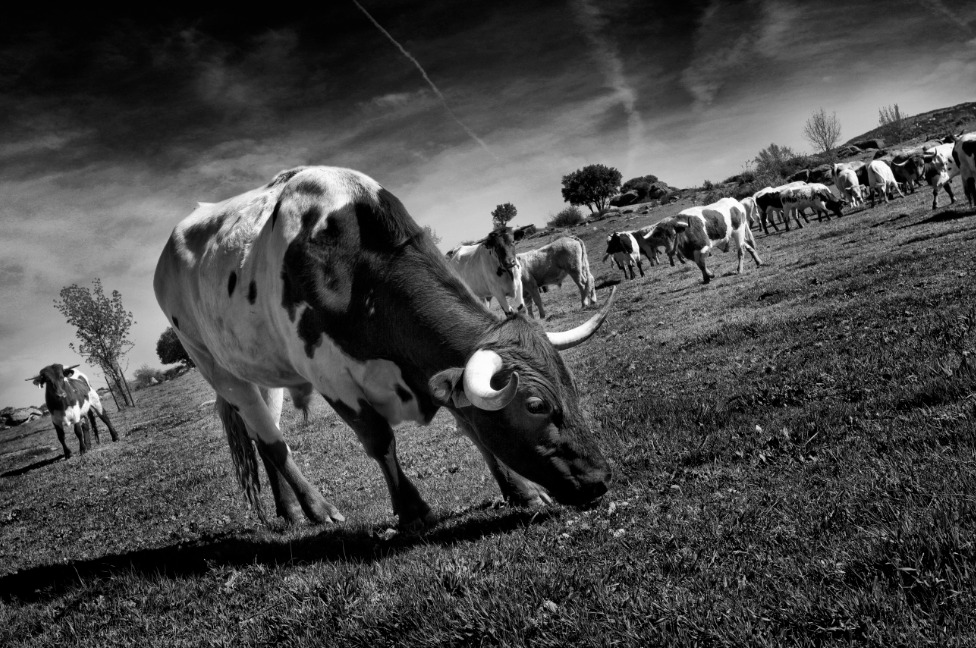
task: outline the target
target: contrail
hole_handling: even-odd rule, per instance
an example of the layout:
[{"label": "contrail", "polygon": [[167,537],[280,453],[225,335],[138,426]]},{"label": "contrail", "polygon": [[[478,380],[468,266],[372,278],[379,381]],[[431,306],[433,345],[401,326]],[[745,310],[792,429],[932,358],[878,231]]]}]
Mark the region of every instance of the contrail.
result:
[{"label": "contrail", "polygon": [[394,44],[407,59],[412,62],[441,102],[444,108],[453,120],[487,153],[497,160],[497,157],[479,137],[458,118],[449,106],[446,99],[429,77],[418,61],[399,43],[394,39],[390,33],[381,26],[357,0],[352,1],[389,41]]},{"label": "contrail", "polygon": [[922,0],[921,4],[927,7],[935,13],[941,14],[945,18],[954,23],[968,33],[972,34],[972,29],[969,24],[947,7],[944,3],[939,0]]},{"label": "contrail", "polygon": [[627,81],[623,71],[623,62],[614,44],[600,34],[600,29],[604,23],[597,8],[591,5],[588,0],[578,0],[573,3],[575,16],[586,38],[592,46],[594,56],[598,63],[607,82],[614,90],[627,116],[628,124],[629,148],[628,162],[633,169],[636,146],[643,138],[643,124],[640,114],[636,108],[636,92]]}]

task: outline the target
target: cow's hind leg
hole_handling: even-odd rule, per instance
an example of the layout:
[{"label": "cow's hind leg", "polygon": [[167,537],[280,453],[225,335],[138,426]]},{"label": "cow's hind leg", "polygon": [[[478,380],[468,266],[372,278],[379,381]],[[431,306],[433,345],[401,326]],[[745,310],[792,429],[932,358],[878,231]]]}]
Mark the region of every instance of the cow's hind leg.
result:
[{"label": "cow's hind leg", "polygon": [[694,260],[701,270],[703,277],[703,283],[708,284],[713,276],[713,273],[706,268],[706,259],[707,253],[704,253],[700,250],[696,250],[694,254]]},{"label": "cow's hind leg", "polygon": [[403,471],[396,453],[396,444],[394,434],[387,420],[365,401],[359,401],[360,412],[357,412],[343,403],[326,398],[331,406],[355,431],[367,454],[379,464],[387,483],[394,514],[398,515],[400,530],[410,533],[419,533],[437,521],[429,506]]},{"label": "cow's hind leg", "polygon": [[755,240],[750,230],[746,228],[744,235],[743,242],[740,243],[740,255],[743,244],[746,250],[752,256],[758,267],[762,267],[763,263],[756,250],[756,245]]},{"label": "cow's hind leg", "polygon": [[100,440],[98,428],[95,419],[95,417],[93,412],[90,408],[87,414],[87,419],[89,423],[89,427],[93,436],[95,441],[100,445]]},{"label": "cow's hind leg", "polygon": [[85,454],[88,450],[90,445],[90,441],[87,434],[84,430],[80,421],[73,424],[74,430],[79,442],[79,450],[80,454]]},{"label": "cow's hind leg", "polygon": [[113,442],[119,441],[119,436],[106,412],[104,407],[99,403],[93,403],[89,412],[89,417],[92,423],[93,430],[96,430],[96,437],[97,435],[97,430],[95,426],[95,419],[92,413],[93,411],[102,421],[105,424],[109,431]]},{"label": "cow's hind leg", "polygon": [[67,444],[64,430],[62,426],[56,424],[54,425],[57,435],[58,439],[62,446],[64,451],[64,455],[65,459],[69,459],[72,453]]},{"label": "cow's hind leg", "polygon": [[538,308],[540,319],[545,319],[545,312],[540,292],[538,286],[531,284],[527,288],[529,295],[529,299],[524,301],[530,317],[534,317],[532,306],[533,302]]},{"label": "cow's hind leg", "polygon": [[[640,275],[644,278],[645,274],[642,267],[642,262],[638,257],[637,265],[639,272],[640,270]],[[633,274],[633,269],[631,269],[631,270]]]}]

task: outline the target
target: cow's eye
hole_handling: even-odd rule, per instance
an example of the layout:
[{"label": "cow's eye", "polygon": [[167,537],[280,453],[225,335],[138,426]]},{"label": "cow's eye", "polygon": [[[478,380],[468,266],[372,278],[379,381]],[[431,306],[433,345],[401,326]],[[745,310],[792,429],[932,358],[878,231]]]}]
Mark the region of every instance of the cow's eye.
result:
[{"label": "cow's eye", "polygon": [[526,406],[529,412],[533,414],[546,414],[550,409],[548,404],[543,399],[536,397],[531,397],[527,399]]}]

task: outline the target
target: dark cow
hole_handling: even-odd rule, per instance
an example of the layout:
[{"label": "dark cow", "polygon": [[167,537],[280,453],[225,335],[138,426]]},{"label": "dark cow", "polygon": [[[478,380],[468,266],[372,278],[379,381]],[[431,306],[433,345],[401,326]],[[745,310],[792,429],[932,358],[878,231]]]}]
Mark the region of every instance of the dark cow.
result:
[{"label": "dark cow", "polygon": [[79,442],[79,452],[84,455],[90,447],[91,442],[85,417],[87,417],[96,441],[100,443],[95,417],[96,413],[106,425],[113,441],[118,441],[118,435],[102,405],[98,394],[84,374],[75,371],[76,365],[66,368],[59,364],[53,364],[43,368],[35,377],[26,379],[45,391],[45,402],[50,413],[59,440],[63,448],[65,459],[70,458],[71,452],[66,443],[64,427],[72,427]]},{"label": "dark cow", "polygon": [[685,257],[679,252],[677,252],[670,247],[667,240],[660,238],[655,233],[659,224],[673,217],[669,217],[657,223],[653,224],[632,232],[634,238],[640,251],[649,261],[650,265],[655,265],[659,263],[658,252],[659,248],[663,249],[669,258],[670,266],[675,267],[675,256],[682,264],[686,263]]},{"label": "dark cow", "polygon": [[[154,278],[155,296],[190,357],[216,392],[216,408],[225,428],[239,481],[260,517],[256,448],[267,471],[278,514],[290,521],[336,522],[345,519],[303,475],[278,426],[285,388],[297,408],[306,410],[314,393],[320,393],[356,433],[369,456],[379,462],[402,530],[419,531],[435,522],[434,514],[400,466],[392,427],[406,420],[429,424],[439,408],[446,407],[483,455],[505,498],[519,504],[543,504],[550,495],[561,504],[582,505],[597,501],[607,490],[611,472],[585,421],[574,380],[558,351],[582,343],[600,327],[613,301],[613,291],[600,313],[568,333],[548,333],[520,314],[497,319],[467,287],[396,197],[370,178],[352,170],[327,167],[304,167],[282,172],[263,187],[195,211],[175,228],[161,255]],[[228,291],[228,277],[233,274],[250,291]]]},{"label": "dark cow", "polygon": [[525,301],[529,315],[533,316],[532,303],[537,304],[541,319],[546,317],[540,291],[551,284],[559,286],[568,275],[578,287],[583,308],[597,304],[597,298],[594,279],[589,266],[585,244],[576,236],[564,236],[538,249],[525,252],[517,255],[522,271],[523,294],[529,296]]},{"label": "dark cow", "polygon": [[[798,181],[775,187],[767,187],[755,193],[753,197],[754,198],[760,222],[766,234],[768,235],[768,229],[767,222],[773,226],[774,231],[778,231],[772,214],[777,211],[783,213],[783,205],[780,197],[780,193],[782,189],[805,186],[806,182]],[[789,223],[784,214],[784,221],[787,231],[789,231]]]},{"label": "dark cow", "polygon": [[965,195],[967,199],[968,206],[972,207],[976,201],[976,132],[958,136],[953,146],[952,158],[959,169]]},{"label": "dark cow", "polygon": [[747,224],[745,211],[739,201],[732,198],[723,198],[715,203],[702,207],[693,207],[685,209],[673,218],[664,220],[655,227],[654,236],[668,241],[669,247],[675,254],[680,251],[685,257],[693,259],[701,270],[704,283],[708,284],[714,275],[706,266],[706,259],[713,248],[728,252],[730,242],[736,243],[738,260],[736,273],[742,272],[744,250],[752,256],[758,267],[763,263],[754,249],[755,243],[750,229]]},{"label": "dark cow", "polygon": [[640,249],[634,236],[631,232],[615,232],[607,237],[607,247],[603,259],[604,263],[607,258],[612,256],[614,261],[623,272],[626,279],[629,268],[630,279],[635,279],[634,264],[639,269],[641,277],[645,276],[642,266]]}]

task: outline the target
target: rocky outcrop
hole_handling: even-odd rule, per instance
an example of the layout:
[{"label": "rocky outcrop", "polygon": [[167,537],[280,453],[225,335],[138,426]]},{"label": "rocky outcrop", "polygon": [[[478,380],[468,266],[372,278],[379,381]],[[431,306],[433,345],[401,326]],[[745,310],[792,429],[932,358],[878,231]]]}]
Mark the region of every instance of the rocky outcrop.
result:
[{"label": "rocky outcrop", "polygon": [[852,143],[852,145],[857,147],[863,150],[868,149],[882,149],[886,146],[883,138],[874,138],[872,139],[867,139]]},{"label": "rocky outcrop", "polygon": [[20,425],[43,416],[43,412],[39,409],[34,407],[19,408],[7,407],[0,411],[0,422],[12,426]]}]

